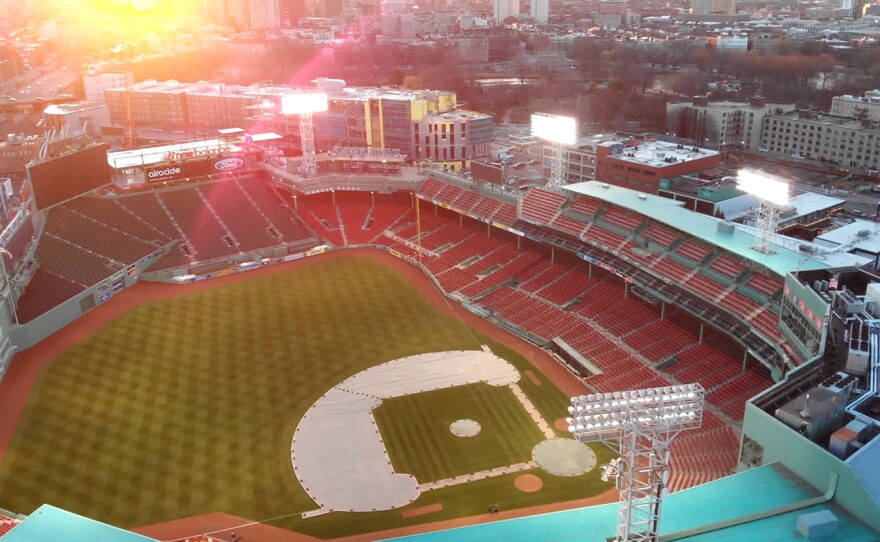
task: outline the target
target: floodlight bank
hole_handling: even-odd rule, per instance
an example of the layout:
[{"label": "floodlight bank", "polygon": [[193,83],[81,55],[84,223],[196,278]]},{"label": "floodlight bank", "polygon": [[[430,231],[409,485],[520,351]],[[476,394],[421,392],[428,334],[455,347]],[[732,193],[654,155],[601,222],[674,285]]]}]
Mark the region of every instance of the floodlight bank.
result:
[{"label": "floodlight bank", "polygon": [[565,145],[573,145],[577,142],[578,131],[576,118],[563,116],[540,113],[536,113],[531,116],[531,131],[533,136],[550,142]]},{"label": "floodlight bank", "polygon": [[328,110],[328,95],[325,93],[316,93],[311,92],[305,93],[288,94],[281,97],[281,112],[285,115],[296,115],[323,112]]},{"label": "floodlight bank", "polygon": [[783,180],[761,172],[749,170],[740,170],[737,175],[737,188],[758,198],[779,205],[788,205],[790,198],[790,185]]}]

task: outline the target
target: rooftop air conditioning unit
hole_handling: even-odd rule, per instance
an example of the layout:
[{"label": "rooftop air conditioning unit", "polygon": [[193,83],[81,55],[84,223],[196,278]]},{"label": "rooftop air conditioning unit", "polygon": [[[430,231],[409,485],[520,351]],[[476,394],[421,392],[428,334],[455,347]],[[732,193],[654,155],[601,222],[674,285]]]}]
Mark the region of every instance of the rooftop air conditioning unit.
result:
[{"label": "rooftop air conditioning unit", "polygon": [[641,200],[646,200],[647,198],[647,196],[643,194],[639,194],[638,197]]},{"label": "rooftop air conditioning unit", "polygon": [[865,229],[857,232],[857,237],[862,239],[870,237],[871,233],[870,230]]},{"label": "rooftop air conditioning unit", "polygon": [[735,224],[728,222],[719,222],[717,228],[718,233],[733,234],[735,230]]},{"label": "rooftop air conditioning unit", "polygon": [[799,247],[799,251],[812,254],[816,252],[816,247],[812,245],[806,244],[800,244]]}]

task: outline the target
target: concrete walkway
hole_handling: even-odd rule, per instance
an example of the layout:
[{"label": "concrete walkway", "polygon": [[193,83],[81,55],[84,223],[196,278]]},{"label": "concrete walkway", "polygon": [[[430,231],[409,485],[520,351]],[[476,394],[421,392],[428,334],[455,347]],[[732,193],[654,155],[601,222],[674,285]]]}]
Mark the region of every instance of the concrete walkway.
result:
[{"label": "concrete walkway", "polygon": [[520,373],[509,363],[483,346],[483,350],[428,353],[394,360],[363,371],[347,379],[324,394],[304,415],[295,432],[291,448],[291,458],[295,474],[303,487],[321,509],[303,514],[307,517],[330,511],[371,511],[398,508],[413,502],[419,496],[420,486],[412,475],[395,473],[374,419],[372,412],[384,399],[480,382],[496,386],[506,386],[519,381]]}]

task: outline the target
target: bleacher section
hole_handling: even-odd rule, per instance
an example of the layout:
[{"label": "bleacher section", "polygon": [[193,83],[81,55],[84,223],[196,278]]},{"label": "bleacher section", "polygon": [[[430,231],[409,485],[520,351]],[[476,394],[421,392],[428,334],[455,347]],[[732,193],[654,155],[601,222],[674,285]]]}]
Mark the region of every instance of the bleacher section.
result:
[{"label": "bleacher section", "polygon": [[590,218],[594,217],[603,203],[599,200],[584,196],[577,196],[572,202],[569,207],[569,211],[571,211]]},{"label": "bleacher section", "polygon": [[564,195],[539,188],[533,188],[528,192],[523,200],[522,207],[522,218],[533,223],[545,225],[550,223],[559,215],[562,206],[567,199]]},{"label": "bleacher section", "polygon": [[727,256],[720,255],[713,260],[709,267],[711,269],[731,279],[736,279],[746,268],[743,264]]},{"label": "bleacher section", "polygon": [[674,243],[680,236],[679,234],[664,225],[656,223],[651,223],[642,234],[642,236],[663,247],[668,247]]},{"label": "bleacher section", "polygon": [[677,253],[694,262],[699,263],[711,253],[710,249],[704,245],[696,241],[688,240],[678,247]]},{"label": "bleacher section", "polygon": [[626,231],[635,231],[644,220],[644,219],[641,215],[630,213],[622,209],[615,207],[609,207],[603,214],[601,218],[604,221],[615,225]]},{"label": "bleacher section", "polygon": [[20,520],[0,514],[0,538],[20,523]]},{"label": "bleacher section", "polygon": [[243,178],[164,191],[160,193],[151,192],[119,197],[82,197],[50,210],[37,253],[38,262],[46,270],[84,286],[90,286],[176,240],[178,244],[153,266],[153,270],[169,269],[208,261],[225,259],[242,253],[279,246],[312,246],[318,242],[297,219],[293,212],[265,181],[258,178]]},{"label": "bleacher section", "polygon": [[775,277],[771,277],[765,274],[758,272],[754,272],[745,283],[749,287],[768,296],[773,296],[781,290],[783,286],[783,282],[779,279]]}]

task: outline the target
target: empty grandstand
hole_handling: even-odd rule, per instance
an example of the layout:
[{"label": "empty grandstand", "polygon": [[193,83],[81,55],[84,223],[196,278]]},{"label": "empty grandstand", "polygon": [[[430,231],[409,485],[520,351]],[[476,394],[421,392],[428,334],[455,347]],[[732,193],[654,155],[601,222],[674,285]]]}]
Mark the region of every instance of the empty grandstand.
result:
[{"label": "empty grandstand", "polygon": [[[140,279],[189,282],[295,258],[317,247],[374,246],[420,267],[451,300],[545,349],[582,382],[585,390],[603,392],[698,382],[707,390],[707,410],[701,430],[678,438],[672,448],[671,492],[723,478],[736,470],[789,459],[786,449],[805,437],[840,452],[835,459],[820,448],[810,457],[826,466],[823,475],[809,476],[805,465],[789,467],[816,489],[839,483],[854,495],[836,499],[862,521],[872,508],[854,501],[866,495],[878,499],[878,488],[861,489],[859,479],[876,475],[880,400],[870,398],[878,392],[880,333],[874,301],[880,294],[869,287],[874,278],[855,269],[867,260],[840,251],[824,255],[780,242],[772,255],[754,252],[755,236],[749,229],[685,210],[682,203],[592,181],[555,189],[535,187],[520,195],[439,171],[423,171],[424,181],[401,180],[365,179],[332,174],[298,184],[269,166],[262,171],[190,179],[176,186],[100,188],[36,210],[25,195],[0,240],[6,255],[2,357],[7,363],[13,348],[25,349]],[[826,425],[810,419],[808,391],[834,388],[841,400],[830,407]],[[837,371],[856,378],[849,387],[827,382]],[[343,171],[357,171],[347,159]],[[776,436],[786,425],[795,431]]]}]

